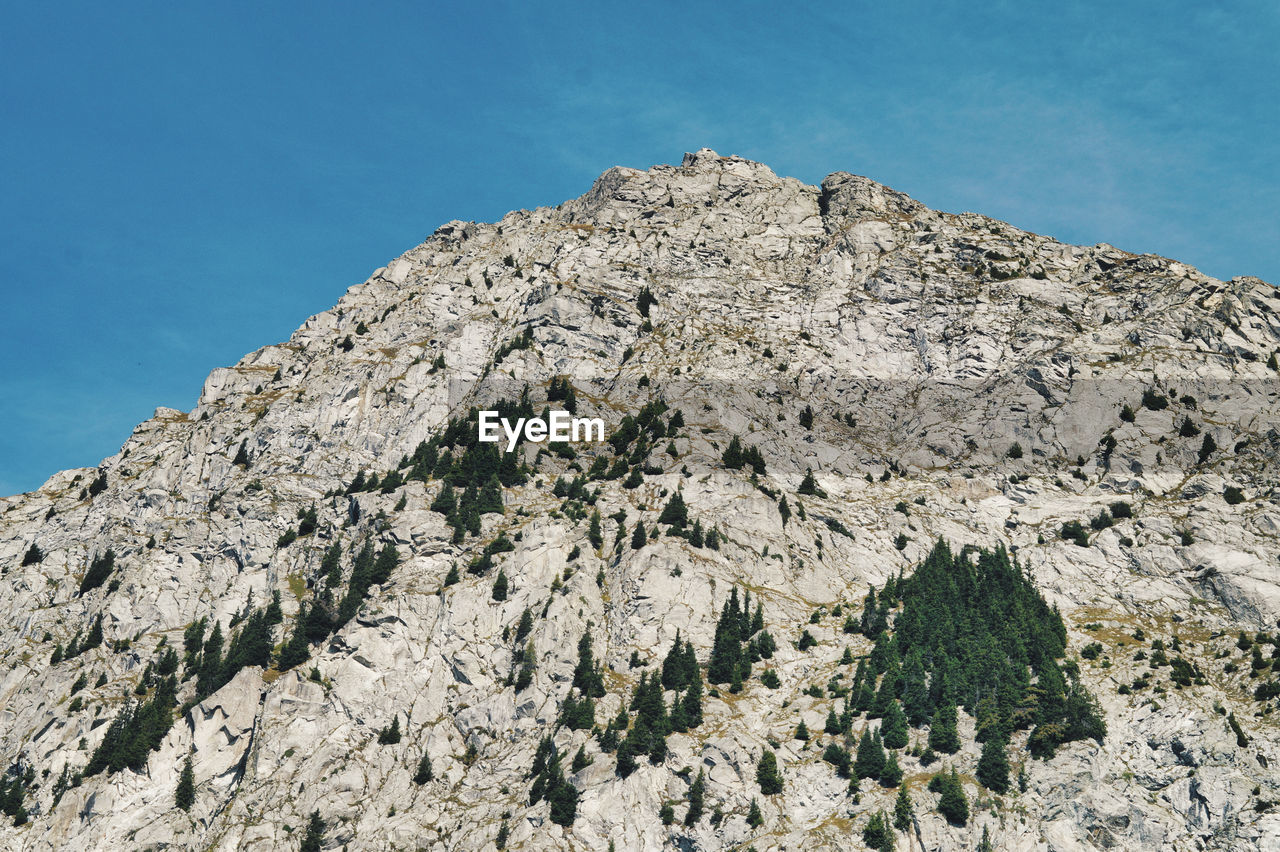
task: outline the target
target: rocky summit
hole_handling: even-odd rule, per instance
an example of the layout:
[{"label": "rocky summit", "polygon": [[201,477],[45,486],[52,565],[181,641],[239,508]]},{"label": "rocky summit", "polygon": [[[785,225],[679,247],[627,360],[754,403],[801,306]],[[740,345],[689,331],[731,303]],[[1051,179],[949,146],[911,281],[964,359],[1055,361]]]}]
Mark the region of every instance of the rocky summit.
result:
[{"label": "rocky summit", "polygon": [[[101,466],[57,473],[35,492],[0,500],[0,845],[8,849],[691,850],[751,849],[1260,850],[1280,848],[1280,522],[1277,482],[1280,293],[1256,278],[1218,281],[1172,259],[1058,242],[976,214],[942,214],[869,179],[839,171],[812,187],[756,163],[702,149],[676,166],[607,170],[581,198],[485,224],[450,221],[280,342],[210,374],[192,411],[159,409]],[[604,422],[604,440],[544,441],[531,426],[496,443],[478,440],[481,411],[528,423],[560,411]]]}]

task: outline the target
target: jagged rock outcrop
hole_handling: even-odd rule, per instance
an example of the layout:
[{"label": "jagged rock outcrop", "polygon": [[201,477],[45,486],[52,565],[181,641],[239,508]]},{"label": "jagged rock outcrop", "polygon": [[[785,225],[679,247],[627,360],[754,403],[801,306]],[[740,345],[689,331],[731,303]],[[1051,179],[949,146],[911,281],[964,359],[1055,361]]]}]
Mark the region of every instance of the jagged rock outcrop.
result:
[{"label": "jagged rock outcrop", "polygon": [[[1280,625],[1280,499],[1275,492],[1280,294],[1258,279],[1214,280],[1176,261],[1099,246],[1069,246],[975,214],[943,214],[863,177],[836,172],[816,188],[704,148],[675,166],[608,170],[582,198],[484,223],[449,222],[277,344],[211,373],[192,412],[160,408],[99,468],[58,472],[36,492],[0,500],[0,754],[23,790],[24,824],[0,828],[7,849],[297,848],[313,810],[326,821],[326,849],[494,849],[504,825],[509,849],[858,849],[870,814],[893,810],[895,790],[864,783],[856,799],[822,756],[824,718],[838,703],[820,689],[873,647],[831,614],[923,560],[935,541],[1008,548],[1066,620],[1069,654],[1106,718],[1106,737],[1068,742],[1048,761],[1029,758],[1027,731],[1013,732],[1009,756],[1022,781],[1002,796],[978,786],[975,719],[961,711],[958,768],[973,811],[965,827],[947,824],[924,785],[936,770],[907,749],[900,757],[916,813],[898,848],[976,848],[986,828],[996,849],[1270,849],[1280,845],[1280,735],[1273,720],[1270,634]],[[433,505],[443,488],[440,475],[409,476],[414,451],[471,408],[529,395],[540,412],[553,377],[568,378],[583,416],[601,416],[611,432],[654,399],[684,419],[624,465],[640,482],[592,474],[586,500],[552,492],[554,483],[621,457],[606,444],[579,446],[577,459],[520,446],[529,475],[461,537]],[[557,726],[586,634],[606,686],[593,715],[600,730],[628,705],[641,673],[660,666],[678,631],[706,666],[720,610],[733,586],[750,589],[776,642],[774,689],[752,677],[739,693],[706,694],[703,725],[668,737],[666,756],[623,777],[591,731]],[[281,673],[277,657],[200,678],[202,641],[183,643],[192,623],[219,624],[228,644],[278,594],[282,622],[269,625],[269,645],[284,646],[324,592],[346,589],[364,542],[399,555],[393,571],[354,597],[355,612],[308,647],[306,661]],[[179,657],[173,724],[133,768],[84,773],[120,714],[162,693],[161,659],[169,648]],[[546,801],[530,805],[530,769],[542,737],[550,734],[580,801],[571,827],[552,822]],[[719,550],[665,533],[630,544],[635,521],[656,532],[662,507],[678,492]],[[760,451],[766,472],[726,468],[723,454],[734,436]],[[1181,686],[1154,659],[1174,638],[1196,675]],[[763,749],[776,751],[784,791],[762,795],[755,773]],[[705,774],[707,817],[683,826],[684,803],[699,769]],[[174,792],[189,754],[197,791],[189,812],[174,807]],[[110,550],[115,559],[103,584],[82,589],[88,568]],[[469,572],[501,530],[512,547]],[[352,490],[353,480],[395,472],[391,487]],[[342,552],[333,582],[322,562],[335,541]],[[588,511],[604,519],[600,546],[590,540]],[[801,719],[816,735],[808,744],[792,736]],[[676,802],[676,823],[659,820],[663,803]],[[494,599],[498,571],[510,581],[504,600]],[[100,616],[102,643],[82,651]],[[591,763],[569,773],[579,747]],[[395,720],[399,742],[378,742]],[[753,798],[764,822],[747,824]],[[1081,521],[1079,544],[1062,527]],[[798,649],[802,629],[818,644]]]}]

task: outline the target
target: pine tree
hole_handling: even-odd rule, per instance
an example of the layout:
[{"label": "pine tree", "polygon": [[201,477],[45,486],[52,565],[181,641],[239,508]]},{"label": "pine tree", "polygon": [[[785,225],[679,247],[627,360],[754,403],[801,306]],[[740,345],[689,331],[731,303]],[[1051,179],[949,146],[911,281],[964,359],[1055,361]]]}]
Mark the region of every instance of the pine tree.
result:
[{"label": "pine tree", "polygon": [[631,539],[631,546],[633,550],[638,550],[644,547],[647,542],[647,535],[643,525],[642,521],[638,520]]},{"label": "pine tree", "polygon": [[384,727],[379,733],[377,742],[381,745],[385,745],[398,744],[401,740],[401,734],[398,713],[393,716],[393,721],[390,726]]},{"label": "pine tree", "polygon": [[425,749],[417,765],[416,771],[413,780],[415,784],[422,785],[427,783],[433,780],[434,774],[431,760]]},{"label": "pine tree", "polygon": [[899,789],[894,809],[894,827],[900,831],[907,831],[910,827],[913,814],[913,806],[906,785],[901,785]]},{"label": "pine tree", "polygon": [[501,568],[493,585],[492,594],[492,599],[496,601],[505,601],[508,596],[508,589],[509,585],[507,576]]},{"label": "pine tree", "polygon": [[386,583],[399,562],[399,556],[397,548],[392,544],[387,544],[379,553],[374,563],[369,576],[370,585],[381,585]]},{"label": "pine tree", "polygon": [[701,548],[705,545],[704,531],[700,521],[696,519],[689,533],[688,538],[690,545],[696,548]]},{"label": "pine tree", "polygon": [[877,812],[872,814],[862,832],[863,843],[875,850],[883,849],[887,838],[890,844],[889,848],[892,849],[892,832],[884,812]]},{"label": "pine tree", "polygon": [[957,714],[955,704],[949,700],[940,705],[933,717],[930,727],[928,742],[929,747],[937,751],[953,755],[961,747],[957,730]]},{"label": "pine tree", "polygon": [[588,538],[593,547],[597,549],[601,548],[603,544],[603,537],[601,527],[601,517],[597,508],[592,513],[589,524],[588,534]]},{"label": "pine tree", "polygon": [[722,461],[727,468],[732,469],[739,469],[743,467],[745,461],[739,437],[735,436],[731,439],[730,443],[722,455]]},{"label": "pine tree", "polygon": [[750,827],[754,829],[763,825],[764,819],[756,798],[752,798],[747,817],[747,822]]},{"label": "pine tree", "polygon": [[795,733],[795,739],[803,741],[808,741],[810,738],[810,733],[803,719],[802,719],[797,726]]},{"label": "pine tree", "polygon": [[791,511],[786,498],[784,494],[780,500],[778,505],[782,526],[785,527],[791,516]]},{"label": "pine tree", "polygon": [[476,510],[480,513],[496,513],[501,514],[503,510],[503,498],[501,485],[496,473],[490,475],[479,492],[477,499]]},{"label": "pine tree", "polygon": [[688,795],[688,808],[684,821],[685,826],[692,826],[701,818],[704,807],[705,785],[704,772],[700,769],[698,774],[691,786]]},{"label": "pine tree", "polygon": [[927,721],[933,709],[930,700],[929,688],[921,650],[916,646],[907,651],[905,660],[899,679],[904,713],[910,726],[919,728]]},{"label": "pine tree", "polygon": [[175,792],[175,805],[185,811],[190,811],[195,799],[195,788],[193,768],[190,753],[185,760],[180,776],[179,782]]},{"label": "pine tree", "polygon": [[304,839],[300,848],[300,852],[321,852],[322,846],[324,840],[325,826],[324,822],[317,811],[313,811],[309,819],[307,830]]},{"label": "pine tree", "polygon": [[882,785],[888,788],[896,787],[901,783],[903,776],[903,772],[898,762],[896,752],[889,751],[885,766],[880,775],[879,780]]},{"label": "pine tree", "polygon": [[1198,453],[1198,460],[1200,464],[1204,464],[1208,459],[1218,448],[1211,434],[1207,432],[1204,435],[1201,446]]},{"label": "pine tree", "polygon": [[937,807],[939,812],[953,825],[964,826],[967,822],[969,815],[968,802],[963,790],[962,784],[956,771],[953,767],[949,773],[943,773],[941,777],[940,799]]},{"label": "pine tree", "polygon": [[219,680],[222,670],[222,661],[221,652],[223,639],[220,620],[214,626],[209,636],[205,641],[197,681],[197,694],[202,697],[210,694],[220,685]]},{"label": "pine tree", "polygon": [[662,686],[666,689],[675,690],[682,690],[693,677],[697,676],[696,668],[691,673],[687,668],[683,642],[678,630],[672,646],[663,661],[661,677]]},{"label": "pine tree", "polygon": [[891,700],[887,709],[882,727],[882,734],[885,747],[891,749],[898,749],[906,747],[908,740],[908,729],[907,720],[897,700]]},{"label": "pine tree", "polygon": [[690,683],[682,702],[685,718],[690,729],[699,727],[703,723],[701,680],[700,676],[695,676]]},{"label": "pine tree", "polygon": [[431,510],[439,513],[445,516],[446,518],[451,516],[457,511],[457,501],[453,489],[449,483],[446,482],[442,484],[441,488],[431,505]]},{"label": "pine tree", "polygon": [[580,794],[576,787],[565,779],[557,756],[549,770],[545,796],[550,806],[550,819],[553,823],[566,827],[572,826],[576,818],[576,810]]},{"label": "pine tree", "polygon": [[289,670],[306,661],[309,657],[309,644],[305,628],[305,624],[308,618],[307,604],[303,603],[300,609],[298,619],[293,633],[290,638],[281,649],[278,655],[277,666],[281,672]]},{"label": "pine tree", "polygon": [[776,755],[772,750],[764,749],[757,766],[757,781],[763,795],[774,795],[782,792],[783,786],[783,780],[778,768]]},{"label": "pine tree", "polygon": [[984,743],[980,759],[977,766],[976,775],[978,780],[981,784],[994,792],[1002,794],[1007,792],[1009,787],[1009,765],[1003,738],[999,737],[992,737]]},{"label": "pine tree", "polygon": [[[575,667],[573,682],[573,686],[579,689],[583,695],[592,698],[597,698],[605,696],[605,690],[601,673],[595,666],[590,635],[585,632],[578,643],[578,661]],[[659,692],[659,702],[661,697]]]},{"label": "pine tree", "polygon": [[886,758],[882,745],[878,739],[872,736],[869,730],[864,730],[860,739],[854,767],[854,772],[859,779],[867,778],[878,779],[885,766]]},{"label": "pine tree", "polygon": [[714,684],[730,682],[736,677],[740,679],[742,617],[736,587],[734,587],[718,621],[708,666],[708,680]]},{"label": "pine tree", "polygon": [[984,824],[983,829],[983,834],[978,848],[978,852],[994,852],[994,847],[991,840],[988,826]]},{"label": "pine tree", "polygon": [[659,516],[658,523],[670,525],[673,529],[683,530],[688,523],[688,514],[687,507],[680,491],[677,491],[670,499]]}]

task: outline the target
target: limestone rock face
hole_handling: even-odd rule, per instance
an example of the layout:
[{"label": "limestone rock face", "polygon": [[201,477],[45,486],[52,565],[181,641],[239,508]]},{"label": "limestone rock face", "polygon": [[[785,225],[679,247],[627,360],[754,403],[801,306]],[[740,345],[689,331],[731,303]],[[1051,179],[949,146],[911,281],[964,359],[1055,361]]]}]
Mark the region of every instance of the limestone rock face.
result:
[{"label": "limestone rock face", "polygon": [[[973,719],[961,712],[958,768],[974,814],[964,828],[943,820],[918,757],[901,755],[916,814],[897,848],[977,848],[985,828],[997,850],[1280,849],[1280,743],[1271,698],[1261,699],[1280,613],[1280,498],[1276,492],[1280,294],[1256,278],[1217,281],[1171,259],[1061,243],[976,214],[942,214],[866,178],[837,171],[816,187],[778,176],[764,165],[702,149],[675,166],[608,170],[581,198],[483,223],[448,222],[279,343],[211,373],[192,412],[160,408],[100,467],[55,473],[37,492],[0,499],[0,742],[6,784],[23,777],[25,823],[0,819],[0,847],[16,849],[297,849],[313,811],[325,820],[325,849],[494,850],[504,824],[507,849],[857,849],[869,815],[893,808],[895,792],[866,782],[856,800],[814,743],[793,738],[800,719],[817,735],[833,702],[813,695],[871,642],[842,631],[836,604],[855,610],[870,586],[914,568],[936,540],[1009,548],[1067,623],[1070,657],[1096,641],[1101,654],[1079,659],[1080,679],[1102,703],[1108,734],[1032,760],[1021,732],[1009,751],[1020,784],[998,797],[977,785]],[[352,491],[357,474],[385,477],[454,419],[525,391],[539,412],[557,375],[574,386],[580,416],[600,416],[611,433],[653,399],[681,412],[685,424],[632,461],[642,482],[592,477],[604,543],[590,542],[587,517],[551,488],[612,454],[607,444],[577,445],[574,460],[527,441],[516,451],[531,473],[461,541],[432,505],[443,485],[437,476]],[[706,664],[718,614],[733,586],[750,589],[777,641],[775,690],[753,677],[739,694],[705,695],[705,724],[669,738],[667,755],[622,779],[592,733],[556,725],[586,634],[607,686],[594,717],[602,730],[680,635]],[[329,583],[320,564],[330,544],[341,544],[339,598],[363,542],[396,547],[400,561],[336,632],[310,645],[308,660],[286,671],[250,664],[201,697],[193,659],[180,664],[173,723],[137,768],[81,774],[119,714],[155,695],[157,661],[201,618],[231,639],[277,594],[283,621],[268,628],[279,647]],[[543,736],[550,735],[580,798],[572,827],[552,822],[546,801],[530,805],[530,766]],[[678,491],[699,523],[722,538],[718,551],[664,533],[631,547],[636,520],[655,531],[662,506]],[[1181,687],[1151,661],[1153,640],[1174,639],[1202,676]],[[727,469],[721,457],[733,436],[762,453],[765,473]],[[777,752],[784,792],[762,796],[754,772],[763,748]],[[705,776],[707,817],[684,826],[685,798],[699,769]],[[103,643],[54,665],[54,650],[89,636],[100,616]],[[197,789],[189,812],[175,807],[175,791],[189,755]],[[467,570],[501,529],[512,546],[476,573]],[[110,549],[115,562],[105,582],[81,592],[87,570]],[[1236,641],[1242,631],[1264,651],[1260,668]],[[282,539],[314,507],[315,531]],[[1069,521],[1081,521],[1088,546],[1062,536]],[[494,600],[498,570],[510,581],[505,600]],[[675,804],[675,823],[658,819],[664,802]],[[809,471],[820,493],[798,493]],[[378,742],[395,720],[400,741]],[[424,754],[433,777],[414,780]],[[590,764],[569,772],[580,746]],[[764,824],[746,821],[754,798]],[[798,649],[802,628],[819,644]],[[532,630],[514,638],[526,610]]]}]

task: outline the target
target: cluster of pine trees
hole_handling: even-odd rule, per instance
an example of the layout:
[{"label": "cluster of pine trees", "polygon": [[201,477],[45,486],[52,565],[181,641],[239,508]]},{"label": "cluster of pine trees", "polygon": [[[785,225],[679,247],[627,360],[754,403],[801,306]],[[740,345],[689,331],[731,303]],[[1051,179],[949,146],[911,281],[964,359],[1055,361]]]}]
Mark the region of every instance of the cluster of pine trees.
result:
[{"label": "cluster of pine trees", "polygon": [[576,391],[566,376],[553,376],[548,386],[547,397],[548,402],[563,402],[565,410],[571,413],[577,413],[577,402]]},{"label": "cluster of pine trees", "polygon": [[101,646],[103,642],[103,617],[100,613],[91,623],[87,636],[81,641],[79,631],[74,635],[65,650],[60,643],[56,645],[50,660],[52,665],[74,658],[85,652]]},{"label": "cluster of pine trees", "polygon": [[532,348],[534,341],[532,327],[526,327],[522,332],[499,346],[495,354],[493,364],[497,367],[511,352],[525,350]]},{"label": "cluster of pine trees", "polygon": [[708,681],[713,684],[729,683],[731,692],[741,692],[743,682],[750,678],[752,664],[763,659],[771,659],[776,648],[776,642],[764,627],[762,608],[758,601],[753,615],[749,590],[740,606],[736,587],[734,587],[722,609],[717,625],[707,671]]},{"label": "cluster of pine trees", "polygon": [[86,778],[105,770],[112,774],[126,767],[139,772],[145,765],[150,751],[157,749],[172,725],[174,709],[177,705],[177,680],[171,675],[161,681],[153,697],[145,702],[128,704],[109,725],[103,738],[82,773]]},{"label": "cluster of pine trees", "polygon": [[550,818],[553,823],[567,827],[572,825],[576,817],[579,792],[575,786],[565,778],[560,754],[548,734],[540,742],[528,777],[532,779],[529,802],[531,806],[545,799],[550,806]]},{"label": "cluster of pine trees", "polygon": [[16,768],[9,770],[15,773],[11,779],[7,781],[0,780],[0,811],[12,819],[14,826],[21,826],[27,823],[29,816],[24,804],[26,790],[34,783],[35,775],[34,768],[28,767],[24,772],[15,772]]},{"label": "cluster of pine trees", "polygon": [[1002,546],[994,550],[966,548],[954,556],[945,542],[939,541],[915,573],[886,591],[903,603],[892,632],[881,629],[869,659],[877,673],[884,675],[879,692],[885,691],[885,679],[914,726],[956,703],[977,719],[977,741],[993,739],[1006,743],[1012,731],[1032,728],[1028,747],[1036,757],[1050,757],[1061,743],[1105,736],[1105,725],[1097,703],[1079,681],[1074,667],[1063,668],[1056,662],[1065,654],[1066,632],[1060,614],[1050,607]]},{"label": "cluster of pine trees", "polygon": [[746,466],[750,466],[756,475],[763,475],[765,471],[765,462],[758,448],[754,446],[743,448],[739,438],[735,435],[722,455],[722,461],[728,469],[740,469]]},{"label": "cluster of pine trees", "polygon": [[79,592],[82,596],[89,591],[104,584],[114,568],[115,556],[113,549],[109,549],[104,553],[94,558],[82,579],[79,588]]},{"label": "cluster of pine trees", "polygon": [[[1007,744],[1013,731],[1030,728],[1029,749],[1034,756],[1048,758],[1062,742],[1105,736],[1105,726],[1097,703],[1078,680],[1076,668],[1057,664],[1064,654],[1066,634],[1060,615],[1051,608],[1003,548],[988,550],[966,548],[954,556],[945,542],[939,541],[913,576],[890,578],[879,592],[869,589],[860,618],[846,617],[844,632],[859,632],[875,640],[872,652],[860,661],[840,712],[831,708],[824,732],[850,740],[854,718],[882,719],[878,729],[864,728],[854,757],[839,740],[829,743],[823,755],[842,777],[877,780],[886,787],[898,786],[903,775],[895,751],[907,747],[910,728],[928,727],[928,747],[920,757],[927,766],[938,752],[953,754],[962,747],[957,729],[959,705],[977,719],[976,739],[984,745],[976,773],[980,783],[999,794],[1009,790]],[[963,824],[969,810],[955,770],[935,776],[935,785],[943,800],[938,807],[950,821]],[[809,738],[802,725],[796,737]]]},{"label": "cluster of pine trees", "polygon": [[[360,471],[346,490],[346,494],[377,491],[388,494],[407,482],[440,480],[444,483],[431,508],[445,516],[455,531],[455,543],[460,542],[467,533],[478,534],[481,514],[503,511],[503,488],[522,484],[528,480],[529,467],[520,462],[517,451],[504,452],[498,443],[478,441],[478,408],[472,407],[464,417],[450,419],[440,434],[420,443],[412,455],[403,457],[398,466],[381,477]],[[491,407],[502,417],[514,421],[520,418],[531,418],[535,414],[527,386],[518,401],[499,400]]]},{"label": "cluster of pine trees", "polygon": [[321,564],[321,585],[312,600],[301,605],[292,635],[280,651],[278,665],[283,672],[309,659],[311,645],[322,642],[348,622],[355,614],[373,586],[386,584],[399,563],[400,555],[394,544],[387,544],[375,553],[373,541],[366,539],[354,557],[352,570],[341,600],[335,603],[334,594],[341,582],[341,546],[335,542],[329,547]]}]

